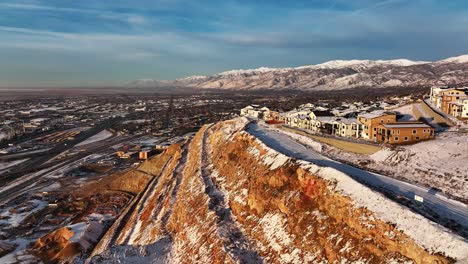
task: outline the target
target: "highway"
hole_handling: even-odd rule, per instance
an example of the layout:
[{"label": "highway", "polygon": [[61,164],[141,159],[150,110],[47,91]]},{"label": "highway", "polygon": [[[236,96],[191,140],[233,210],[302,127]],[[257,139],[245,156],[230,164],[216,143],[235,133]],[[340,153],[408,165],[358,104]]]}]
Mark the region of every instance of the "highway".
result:
[{"label": "highway", "polygon": [[[125,118],[121,117],[117,117],[113,118],[110,118],[79,134],[72,140],[62,142],[28,160],[8,169],[8,172],[0,175],[0,187],[5,185],[12,181],[21,177],[26,174],[37,172],[39,171],[61,163],[63,161],[58,161],[48,162],[54,157],[64,152],[73,148],[78,144],[106,129],[110,128],[114,124],[121,122]],[[134,114],[127,116],[130,118],[134,116]]]},{"label": "highway", "polygon": [[[333,160],[317,152],[298,142],[285,134],[269,128],[261,124],[251,123],[246,131],[256,137],[269,147],[285,155],[310,162],[323,167],[331,167],[344,173],[361,183],[375,190],[380,192],[429,219],[447,227],[465,238],[468,238],[468,207],[467,205],[447,197],[442,194],[433,192],[428,188],[401,181],[379,174],[371,172]],[[415,201],[415,195],[423,198],[423,202]]]},{"label": "highway", "polygon": [[[33,177],[31,177],[17,185],[13,187],[0,192],[0,204],[3,204],[20,194],[23,193],[24,189],[40,180],[44,176],[66,166],[87,156],[92,154],[96,154],[108,150],[112,146],[125,142],[134,140],[140,136],[129,136],[127,137],[115,138],[110,140],[106,140],[99,142],[94,143],[91,147],[86,148],[86,150],[64,159],[51,162],[35,167],[36,172],[43,170],[43,172],[37,174]],[[15,178],[16,180],[20,180],[24,177],[30,176],[32,174],[23,174]],[[5,187],[5,184],[0,185]],[[6,175],[1,175],[3,177]]]}]

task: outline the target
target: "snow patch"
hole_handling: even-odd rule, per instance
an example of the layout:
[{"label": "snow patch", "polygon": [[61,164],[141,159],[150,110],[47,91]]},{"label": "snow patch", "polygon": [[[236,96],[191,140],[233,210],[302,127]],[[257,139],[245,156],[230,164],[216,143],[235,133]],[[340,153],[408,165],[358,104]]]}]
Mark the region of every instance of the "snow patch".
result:
[{"label": "snow patch", "polygon": [[110,131],[106,130],[103,130],[97,134],[76,145],[77,146],[82,146],[100,141],[107,139],[113,136],[113,135]]},{"label": "snow patch", "polygon": [[269,246],[274,250],[278,252],[282,252],[282,249],[286,248],[294,241],[285,230],[286,225],[287,221],[284,217],[278,214],[267,213],[260,219],[259,224],[267,241],[269,241]]},{"label": "snow patch", "polygon": [[462,56],[452,57],[436,62],[439,63],[467,63],[468,61],[468,55],[460,55]]},{"label": "snow patch", "polygon": [[[441,253],[458,260],[464,260],[468,258],[468,251],[465,250],[468,248],[468,243],[462,238],[443,227],[413,212],[380,194],[361,184],[346,174],[331,167],[322,167],[307,161],[297,161],[303,169],[307,170],[311,173],[331,182],[336,183],[336,190],[342,194],[350,197],[357,208],[366,208],[373,212],[380,219],[385,222],[395,223],[397,229],[402,231],[413,239],[419,245],[433,253]],[[271,159],[276,156],[285,156],[267,146],[258,138],[254,137],[257,143],[266,151]]]}]

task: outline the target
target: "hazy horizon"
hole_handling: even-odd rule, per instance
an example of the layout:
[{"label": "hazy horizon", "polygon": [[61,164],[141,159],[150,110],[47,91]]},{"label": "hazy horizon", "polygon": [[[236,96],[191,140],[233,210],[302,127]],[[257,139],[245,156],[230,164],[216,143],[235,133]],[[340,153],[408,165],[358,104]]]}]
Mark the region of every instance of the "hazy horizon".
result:
[{"label": "hazy horizon", "polygon": [[0,44],[0,87],[112,87],[121,86],[133,80],[145,78],[168,80],[195,75],[209,75],[232,69],[245,69],[263,67],[291,67],[321,63],[326,61],[355,59],[386,60],[403,58],[413,60],[434,61],[468,53],[468,3],[464,1],[414,1],[392,0],[379,1],[361,0],[351,2],[342,0],[304,1],[281,3],[264,0],[253,3],[246,1],[204,1],[195,3],[188,1],[93,1],[21,0],[0,3],[0,35],[3,40]]}]

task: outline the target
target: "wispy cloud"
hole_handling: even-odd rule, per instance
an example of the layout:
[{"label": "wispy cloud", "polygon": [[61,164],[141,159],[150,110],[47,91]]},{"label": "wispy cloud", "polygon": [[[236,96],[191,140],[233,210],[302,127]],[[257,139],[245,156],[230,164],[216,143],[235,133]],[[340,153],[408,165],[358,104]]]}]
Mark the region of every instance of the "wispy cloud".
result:
[{"label": "wispy cloud", "polygon": [[38,75],[45,80],[50,72],[42,69],[53,69],[78,82],[75,78],[100,80],[140,78],[144,77],[168,79],[194,74],[204,75],[234,68],[250,68],[264,66],[278,67],[311,64],[333,59],[388,59],[405,57],[417,60],[435,60],[468,52],[468,29],[466,25],[468,14],[468,2],[461,0],[446,1],[438,0],[318,0],[276,1],[202,0],[198,1],[178,0],[125,0],[99,1],[95,0],[77,1],[46,0],[6,0],[0,6],[0,87],[4,82],[19,83],[27,79],[34,84]]},{"label": "wispy cloud", "polygon": [[80,8],[59,7],[55,6],[43,5],[32,4],[10,3],[0,3],[0,9],[13,9],[31,11],[47,11],[57,13],[57,12],[72,13],[77,13],[84,14],[93,15],[99,18],[111,20],[116,20],[126,22],[132,25],[138,26],[147,25],[148,23],[148,19],[140,14],[128,13],[119,13],[111,11],[105,10],[86,9]]},{"label": "wispy cloud", "polygon": [[373,2],[369,5],[358,9],[353,12],[352,11],[352,15],[357,15],[361,14],[365,12],[372,11],[370,10],[382,7],[391,6],[391,5],[404,2],[406,0],[385,0],[383,1],[377,1]]}]

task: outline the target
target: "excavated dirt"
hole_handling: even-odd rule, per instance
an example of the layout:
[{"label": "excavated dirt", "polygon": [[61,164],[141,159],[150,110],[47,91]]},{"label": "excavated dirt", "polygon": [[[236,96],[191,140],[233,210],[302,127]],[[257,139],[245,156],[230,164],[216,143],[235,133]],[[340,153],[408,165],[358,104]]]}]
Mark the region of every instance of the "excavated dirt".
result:
[{"label": "excavated dirt", "polygon": [[351,199],[335,190],[334,183],[312,174],[293,159],[265,162],[259,158],[269,156],[268,151],[252,136],[243,131],[246,122],[226,121],[215,125],[203,127],[191,141],[184,145],[174,145],[158,156],[146,162],[138,170],[153,176],[141,194],[108,231],[92,255],[91,263],[114,263],[120,261],[175,263],[345,263],[353,262],[370,263],[450,263],[454,260],[437,254],[432,254],[418,245],[407,235],[396,229],[395,225],[381,221],[369,209],[356,207]]},{"label": "excavated dirt", "polygon": [[76,255],[80,253],[80,247],[78,243],[70,243],[70,239],[73,237],[74,233],[67,228],[61,228],[37,240],[33,247],[33,249],[40,258],[44,261],[48,263],[54,263],[58,262],[63,261]]}]

